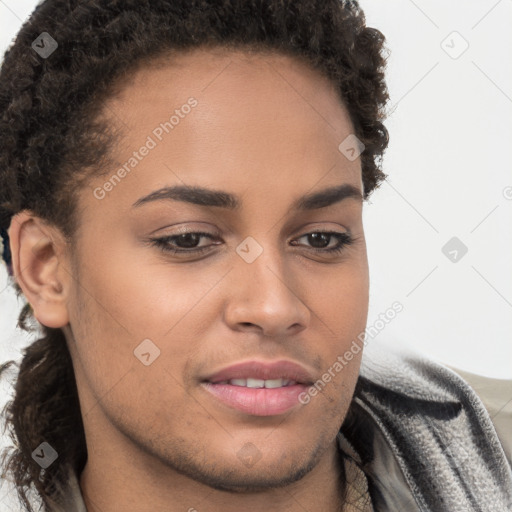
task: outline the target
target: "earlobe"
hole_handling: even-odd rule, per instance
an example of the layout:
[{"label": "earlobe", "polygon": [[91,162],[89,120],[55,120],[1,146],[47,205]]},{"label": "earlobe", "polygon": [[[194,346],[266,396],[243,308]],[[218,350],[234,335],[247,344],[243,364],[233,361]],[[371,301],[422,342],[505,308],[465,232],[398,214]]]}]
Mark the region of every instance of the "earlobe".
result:
[{"label": "earlobe", "polygon": [[43,325],[53,328],[59,328],[69,323],[67,305],[67,298],[69,291],[69,280],[70,272],[65,261],[66,249],[65,239],[57,228],[50,225],[39,217],[34,216],[31,212],[25,210],[13,216],[9,230],[14,278],[21,288],[26,298],[31,305],[35,318]]}]

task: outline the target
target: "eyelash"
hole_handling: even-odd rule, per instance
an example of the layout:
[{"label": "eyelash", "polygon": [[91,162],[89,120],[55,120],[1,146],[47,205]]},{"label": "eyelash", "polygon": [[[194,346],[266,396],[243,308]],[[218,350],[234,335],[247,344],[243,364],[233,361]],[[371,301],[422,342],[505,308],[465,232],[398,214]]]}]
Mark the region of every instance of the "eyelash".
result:
[{"label": "eyelash", "polygon": [[[191,254],[198,255],[210,250],[211,245],[197,249],[176,249],[169,246],[169,241],[176,239],[183,235],[189,235],[191,234],[206,237],[211,239],[215,239],[215,236],[204,232],[185,232],[178,235],[167,236],[160,238],[150,239],[151,245],[155,246],[165,253],[178,254]],[[311,248],[312,251],[316,253],[331,254],[338,254],[344,251],[346,246],[353,244],[355,240],[349,233],[342,233],[327,231],[314,231],[312,232],[303,234],[298,238],[313,234],[322,234],[334,236],[339,242],[338,246],[328,249]]]}]

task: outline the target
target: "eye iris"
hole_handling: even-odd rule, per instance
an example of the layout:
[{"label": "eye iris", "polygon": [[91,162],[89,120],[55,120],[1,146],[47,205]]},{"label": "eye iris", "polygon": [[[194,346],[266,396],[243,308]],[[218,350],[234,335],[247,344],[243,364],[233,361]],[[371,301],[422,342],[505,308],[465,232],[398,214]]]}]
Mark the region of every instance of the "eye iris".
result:
[{"label": "eye iris", "polygon": [[[309,239],[308,241],[311,242],[311,241],[314,243],[310,244],[314,247],[321,248],[325,247],[329,245],[329,239],[331,235],[324,233],[312,233],[308,235]],[[323,241],[327,241],[328,242],[324,245],[319,246],[315,245],[318,241],[323,239]]]},{"label": "eye iris", "polygon": [[[185,234],[178,235],[176,238],[176,242],[185,241],[185,245],[183,246],[178,243],[179,246],[182,247],[187,248],[196,247],[197,243],[200,239],[200,235],[193,233],[183,233]],[[188,244],[187,242],[189,242],[192,241],[192,244]],[[193,243],[196,242],[195,244]]]}]

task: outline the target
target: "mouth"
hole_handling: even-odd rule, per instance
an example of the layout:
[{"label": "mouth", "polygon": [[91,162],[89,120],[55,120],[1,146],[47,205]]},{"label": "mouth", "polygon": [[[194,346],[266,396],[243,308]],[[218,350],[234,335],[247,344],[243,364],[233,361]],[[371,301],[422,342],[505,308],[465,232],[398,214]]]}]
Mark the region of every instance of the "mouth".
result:
[{"label": "mouth", "polygon": [[270,363],[263,361],[248,361],[225,368],[202,380],[201,385],[213,399],[228,407],[249,415],[260,416],[273,416],[282,414],[302,404],[299,399],[301,393],[305,392],[313,382],[310,372],[296,363],[289,361],[279,361]]},{"label": "mouth", "polygon": [[249,388],[256,389],[266,388],[267,389],[273,389],[290,386],[297,384],[295,381],[283,378],[275,379],[241,378],[233,378],[235,379],[226,380],[213,383],[216,384],[220,384],[236,386]]}]

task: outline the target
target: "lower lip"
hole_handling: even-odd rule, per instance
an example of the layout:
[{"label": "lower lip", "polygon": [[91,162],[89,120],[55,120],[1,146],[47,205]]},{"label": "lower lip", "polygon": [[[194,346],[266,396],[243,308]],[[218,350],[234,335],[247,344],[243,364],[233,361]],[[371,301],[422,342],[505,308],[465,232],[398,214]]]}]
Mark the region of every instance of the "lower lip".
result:
[{"label": "lower lip", "polygon": [[214,384],[210,382],[203,382],[202,384],[205,389],[225,404],[244,413],[257,416],[267,416],[278,415],[287,412],[295,406],[300,405],[299,395],[307,390],[309,386],[297,384],[278,388],[251,388],[226,384]]}]

